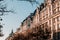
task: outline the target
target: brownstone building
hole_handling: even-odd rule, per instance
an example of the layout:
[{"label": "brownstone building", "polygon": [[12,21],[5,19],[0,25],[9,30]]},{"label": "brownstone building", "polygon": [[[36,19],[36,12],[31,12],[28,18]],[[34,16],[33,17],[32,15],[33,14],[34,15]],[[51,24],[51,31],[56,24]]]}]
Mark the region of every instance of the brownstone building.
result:
[{"label": "brownstone building", "polygon": [[[40,28],[44,30],[44,34],[46,31],[47,30],[49,33],[49,37],[48,35],[49,38],[45,40],[59,40],[60,40],[60,0],[44,0],[44,3],[41,3],[40,7],[36,7],[38,8],[33,12],[35,13],[31,13],[25,20],[24,19],[20,26],[20,28],[18,28],[18,30],[13,34],[16,34],[17,37],[18,34],[26,36],[27,35],[29,35],[29,33],[39,34],[40,31],[38,33],[38,28],[40,30]],[[11,38],[7,38],[7,40],[11,40],[12,37],[13,40],[13,36],[11,36]],[[33,39],[31,36],[30,40],[32,40],[33,40],[34,36]],[[45,39],[38,39],[40,40],[44,40]],[[38,40],[37,38],[36,40]],[[48,30],[49,30],[50,31],[48,31]],[[41,37],[41,36],[40,35],[40,37]],[[45,36],[44,35],[44,37],[45,37]],[[35,38],[36,38],[37,37],[35,37]],[[31,38],[32,38],[32,39],[31,39]]]}]

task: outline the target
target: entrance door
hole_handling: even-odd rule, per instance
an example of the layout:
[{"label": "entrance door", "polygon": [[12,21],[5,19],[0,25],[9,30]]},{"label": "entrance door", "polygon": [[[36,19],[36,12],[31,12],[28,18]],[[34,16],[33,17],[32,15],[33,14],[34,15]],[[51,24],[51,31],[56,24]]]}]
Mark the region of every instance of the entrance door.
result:
[{"label": "entrance door", "polygon": [[58,33],[54,33],[53,36],[53,40],[60,40],[60,32],[56,32]]}]

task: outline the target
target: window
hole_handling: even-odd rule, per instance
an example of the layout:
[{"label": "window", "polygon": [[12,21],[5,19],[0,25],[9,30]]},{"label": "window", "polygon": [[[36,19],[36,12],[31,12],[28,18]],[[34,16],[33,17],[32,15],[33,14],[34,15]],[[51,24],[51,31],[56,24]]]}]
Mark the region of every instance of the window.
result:
[{"label": "window", "polygon": [[56,4],[54,4],[56,3],[52,4],[53,9],[57,8],[56,7]]},{"label": "window", "polygon": [[60,5],[60,0],[59,2],[59,7]]},{"label": "window", "polygon": [[51,16],[51,7],[49,7],[49,16]]},{"label": "window", "polygon": [[59,2],[59,12],[60,10],[60,0]]},{"label": "window", "polygon": [[53,29],[55,32],[55,24],[53,24]]},{"label": "window", "polygon": [[44,24],[42,24],[42,28],[44,28]]},{"label": "window", "polygon": [[57,25],[59,31],[60,28],[60,24]]},{"label": "window", "polygon": [[52,2],[53,4],[55,0],[51,0]]},{"label": "window", "polygon": [[56,9],[54,9],[53,12],[54,15],[56,13]]},{"label": "window", "polygon": [[45,25],[45,27],[48,27],[48,22],[46,22]]},{"label": "window", "polygon": [[51,20],[49,20],[49,26],[51,26]]},{"label": "window", "polygon": [[53,34],[53,40],[60,40],[60,32],[57,32]]},{"label": "window", "polygon": [[59,12],[59,7],[57,7],[57,12]]},{"label": "window", "polygon": [[43,16],[43,20],[45,20],[45,16],[46,12],[44,12]]},{"label": "window", "polygon": [[53,23],[55,23],[55,18],[53,18]]},{"label": "window", "polygon": [[52,7],[53,9],[53,14],[57,13],[56,12],[56,4],[51,5],[54,7]]},{"label": "window", "polygon": [[48,18],[48,14],[46,12],[46,18]]},{"label": "window", "polygon": [[58,23],[60,20],[60,16],[58,16],[57,19]]},{"label": "window", "polygon": [[48,0],[45,0],[46,3]]},{"label": "window", "polygon": [[57,7],[56,11],[59,12],[59,3],[57,3],[56,7],[57,5]]},{"label": "window", "polygon": [[53,18],[53,23],[52,21],[53,27],[54,32],[55,30],[55,25],[56,27],[55,23],[55,21],[56,23],[55,18]]},{"label": "window", "polygon": [[28,21],[28,27],[30,27],[30,21]]}]

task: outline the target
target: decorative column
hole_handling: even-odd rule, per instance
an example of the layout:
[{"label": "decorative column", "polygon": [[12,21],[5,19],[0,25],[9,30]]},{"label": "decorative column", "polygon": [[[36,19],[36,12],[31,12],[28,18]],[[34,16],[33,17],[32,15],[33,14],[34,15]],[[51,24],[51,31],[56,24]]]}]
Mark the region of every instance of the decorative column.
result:
[{"label": "decorative column", "polygon": [[53,20],[51,18],[51,40],[53,40]]}]

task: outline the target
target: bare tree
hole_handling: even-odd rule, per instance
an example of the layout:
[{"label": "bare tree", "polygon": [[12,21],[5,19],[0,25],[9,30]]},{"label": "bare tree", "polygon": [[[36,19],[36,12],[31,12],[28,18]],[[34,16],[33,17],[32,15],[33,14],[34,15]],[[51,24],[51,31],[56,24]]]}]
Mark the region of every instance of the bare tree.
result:
[{"label": "bare tree", "polygon": [[[1,4],[3,3],[0,3],[0,20],[1,22],[3,20],[1,16],[8,15],[4,13],[9,12],[7,13],[12,12],[14,12],[10,10],[6,10],[7,8],[5,7],[8,7]],[[3,35],[2,30],[3,26],[0,21],[0,36],[1,38]],[[5,0],[0,0],[0,2],[3,1]]]}]

